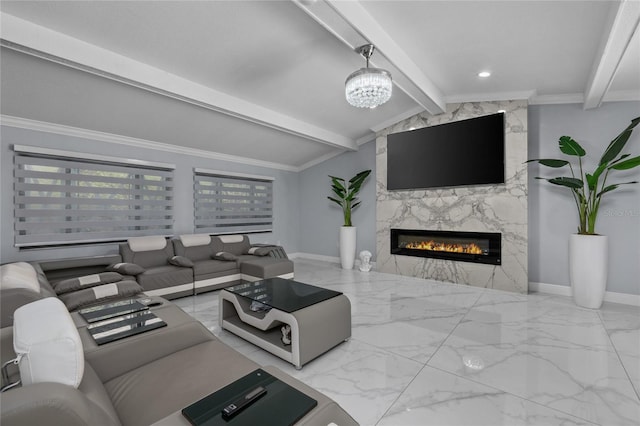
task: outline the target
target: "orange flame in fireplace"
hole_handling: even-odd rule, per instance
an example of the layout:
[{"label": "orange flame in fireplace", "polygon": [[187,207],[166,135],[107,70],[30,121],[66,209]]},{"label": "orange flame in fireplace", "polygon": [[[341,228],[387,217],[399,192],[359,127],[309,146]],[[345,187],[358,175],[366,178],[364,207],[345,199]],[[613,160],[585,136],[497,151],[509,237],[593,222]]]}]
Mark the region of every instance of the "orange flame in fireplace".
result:
[{"label": "orange flame in fireplace", "polygon": [[482,249],[476,243],[464,244],[452,244],[432,241],[409,242],[404,245],[404,248],[421,250],[440,251],[456,253],[473,254],[484,254]]}]

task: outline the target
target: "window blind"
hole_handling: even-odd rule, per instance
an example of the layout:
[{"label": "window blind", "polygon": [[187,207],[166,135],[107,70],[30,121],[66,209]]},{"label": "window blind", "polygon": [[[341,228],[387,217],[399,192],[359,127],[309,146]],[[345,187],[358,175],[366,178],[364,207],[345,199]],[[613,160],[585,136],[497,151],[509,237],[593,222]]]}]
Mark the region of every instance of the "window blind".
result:
[{"label": "window blind", "polygon": [[60,152],[53,154],[54,150],[24,149],[14,147],[14,192],[15,246],[22,247],[114,241],[136,236],[172,234],[173,220],[173,171],[170,165],[156,166],[139,166],[135,160],[124,160],[120,163],[112,157],[81,158],[81,154]]},{"label": "window blind", "polygon": [[255,177],[220,174],[194,169],[194,227],[196,233],[206,233],[219,234],[226,233],[271,231],[273,222],[273,184],[272,179]]}]

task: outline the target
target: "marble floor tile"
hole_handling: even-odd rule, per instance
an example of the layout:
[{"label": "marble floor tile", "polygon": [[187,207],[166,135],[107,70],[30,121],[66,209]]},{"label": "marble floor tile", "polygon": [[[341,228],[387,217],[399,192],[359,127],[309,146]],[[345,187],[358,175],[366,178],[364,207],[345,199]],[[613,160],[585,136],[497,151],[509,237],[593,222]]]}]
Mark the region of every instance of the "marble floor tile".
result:
[{"label": "marble floor tile", "polygon": [[245,354],[260,365],[274,365],[312,387],[322,392],[337,402],[362,425],[374,425],[378,421],[420,370],[423,366],[422,364],[393,354],[370,345],[352,339],[339,345],[327,353],[305,365],[301,370],[296,370],[293,366],[264,351]]},{"label": "marble floor tile", "polygon": [[508,393],[426,366],[416,377],[377,425],[382,426],[408,426],[423,425],[458,426],[462,425],[479,426],[509,425],[513,426],[536,425],[593,425],[586,421],[512,395]]},{"label": "marble floor tile", "polygon": [[202,323],[221,340],[260,365],[274,365],[335,400],[363,426],[482,425],[640,425],[640,308],[607,303],[599,310],[579,308],[567,297],[537,293],[525,295],[375,272],[345,271],[335,264],[303,259],[295,259],[295,280],[343,292],[352,303],[352,338],[297,370],[288,363],[220,328],[218,316],[218,291],[175,300],[176,304]]},{"label": "marble floor tile", "polygon": [[604,325],[626,371],[635,388],[636,393],[640,396],[640,307],[633,307],[609,304],[605,304],[600,312]]},{"label": "marble floor tile", "polygon": [[[577,309],[548,301],[528,300],[527,296],[484,294],[427,364],[493,387],[598,424],[633,424],[640,420],[640,404],[627,375],[596,311]],[[478,368],[469,368],[470,363]]]}]

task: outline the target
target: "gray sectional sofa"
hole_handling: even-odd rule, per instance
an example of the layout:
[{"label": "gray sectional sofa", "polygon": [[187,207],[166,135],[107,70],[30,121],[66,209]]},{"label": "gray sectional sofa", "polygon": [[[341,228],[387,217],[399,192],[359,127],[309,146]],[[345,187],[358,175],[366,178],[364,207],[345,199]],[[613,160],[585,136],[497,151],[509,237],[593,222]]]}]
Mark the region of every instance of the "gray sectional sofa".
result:
[{"label": "gray sectional sofa", "polygon": [[268,255],[276,246],[252,246],[247,235],[211,236],[207,234],[188,234],[169,240],[162,237],[146,237],[132,238],[119,246],[122,262],[135,264],[143,267],[145,271],[136,276],[137,281],[148,295],[162,296],[170,299],[217,289],[236,284],[244,280],[253,281],[272,277],[293,278],[294,274],[293,263],[288,259],[276,258]]},{"label": "gray sectional sofa", "polygon": [[[233,283],[240,279],[272,274],[292,275],[294,268],[289,260],[269,257],[269,247],[251,247],[246,236],[224,239],[197,237],[168,240],[163,248],[160,239],[140,240],[121,248],[123,254],[62,261],[13,264],[3,272],[0,294],[3,324],[0,333],[0,356],[3,364],[8,363],[2,378],[3,388],[22,379],[22,383],[0,393],[0,422],[3,426],[16,425],[190,425],[180,410],[261,367],[223,343],[200,323],[163,297],[148,295],[156,289],[171,288],[170,295],[191,294]],[[83,282],[97,289],[106,286],[115,290],[124,282],[139,289],[134,295],[96,291],[110,296],[95,303],[132,297],[148,306],[149,310],[167,324],[163,327],[101,345],[90,335],[88,322],[77,312],[70,312],[55,290],[66,289]],[[316,400],[318,404],[295,424],[301,425],[358,425],[336,402],[273,367],[264,367],[263,370]],[[155,259],[161,254],[164,260],[180,256],[175,262],[189,260],[193,265],[168,267]],[[123,268],[120,279],[110,268],[122,263],[134,275],[127,275]],[[116,281],[103,284],[95,283],[96,277]],[[153,276],[164,273],[164,279]]]}]

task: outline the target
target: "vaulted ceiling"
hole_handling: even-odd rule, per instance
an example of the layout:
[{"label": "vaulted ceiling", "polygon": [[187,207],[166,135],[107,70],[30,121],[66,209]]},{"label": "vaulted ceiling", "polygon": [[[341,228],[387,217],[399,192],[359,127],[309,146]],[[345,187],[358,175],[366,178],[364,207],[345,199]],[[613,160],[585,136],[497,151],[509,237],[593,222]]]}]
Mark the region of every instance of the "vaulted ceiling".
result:
[{"label": "vaulted ceiling", "polygon": [[[292,170],[300,170],[371,140],[375,131],[422,111],[437,115],[453,102],[522,99],[535,103],[580,102],[587,108],[597,108],[603,101],[640,100],[640,1],[617,1],[335,1],[331,0],[253,1],[2,1],[1,5],[0,110],[4,124],[36,127],[45,123],[121,136],[135,143],[146,144]],[[344,100],[344,79],[365,63],[353,48],[371,42],[377,47],[371,65],[391,71],[394,81],[393,99],[376,109],[356,109]],[[487,70],[493,74],[488,78],[478,78],[478,72]]]}]

